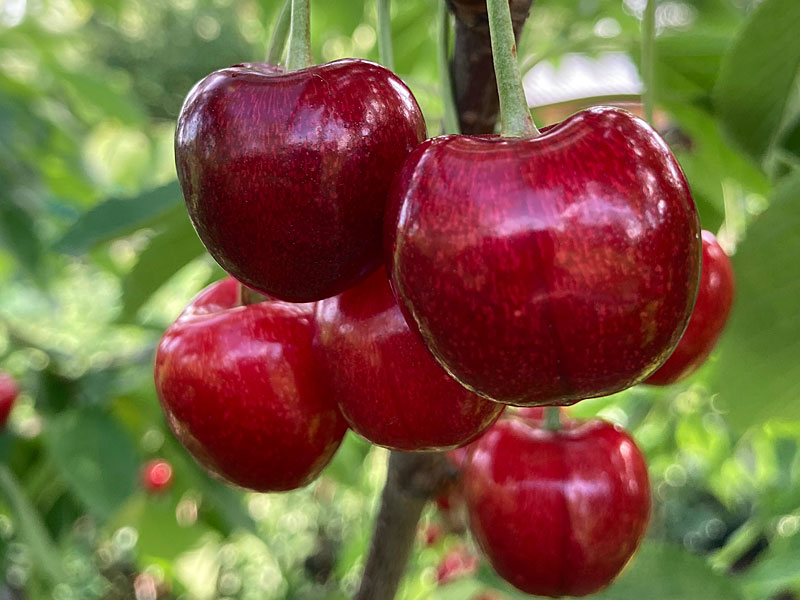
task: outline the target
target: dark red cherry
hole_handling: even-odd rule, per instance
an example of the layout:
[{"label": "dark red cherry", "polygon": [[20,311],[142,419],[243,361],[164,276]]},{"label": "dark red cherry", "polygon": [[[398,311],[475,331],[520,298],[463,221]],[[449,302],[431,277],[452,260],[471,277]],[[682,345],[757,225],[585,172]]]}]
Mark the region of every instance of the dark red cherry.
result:
[{"label": "dark red cherry", "polygon": [[156,355],[155,374],[156,388],[169,424],[178,439],[210,473],[237,485],[259,491],[280,491],[301,487],[315,478],[330,460],[342,440],[346,426],[313,356],[313,305],[272,301],[244,306],[239,305],[238,282],[229,278],[210,286],[197,297],[163,336]]},{"label": "dark red cherry", "polygon": [[733,270],[730,260],[711,232],[702,230],[702,243],[703,251],[700,284],[694,309],[687,328],[677,347],[665,364],[664,364],[644,382],[653,385],[667,385],[688,377],[706,361],[725,327],[733,302],[735,284]]},{"label": "dark red cherry", "polygon": [[477,436],[496,420],[504,406],[471,393],[456,382],[439,366],[416,335],[410,331],[393,297],[384,269],[379,269],[360,284],[335,297],[317,303],[317,330],[315,345],[320,363],[325,370],[335,398],[352,429],[373,443],[397,450],[444,450],[463,445]]},{"label": "dark red cherry", "polygon": [[465,463],[462,480],[472,533],[498,574],[524,592],[544,596],[580,596],[594,593],[609,584],[635,552],[646,530],[650,512],[650,488],[645,460],[632,439],[620,428],[602,421],[580,422],[566,419],[559,431],[546,430],[527,417],[508,416],[500,419],[487,433],[474,443]]},{"label": "dark red cherry", "polygon": [[521,405],[570,404],[582,399],[614,393],[643,380],[666,360],[686,327],[695,298],[700,268],[700,230],[696,210],[683,173],[664,142],[645,122],[620,109],[599,107],[582,111],[532,139],[485,136],[447,136],[426,141],[410,155],[394,185],[385,221],[387,262],[393,289],[409,322],[445,369],[470,390],[501,402]]},{"label": "dark red cherry", "polygon": [[206,248],[225,270],[253,289],[276,298],[296,302],[310,301],[339,294],[380,264],[381,226],[389,185],[411,149],[425,138],[425,123],[415,99],[402,81],[387,69],[368,61],[349,59],[286,73],[267,63],[242,64],[214,72],[198,83],[187,96],[178,120],[175,141],[176,166],[190,217]]}]

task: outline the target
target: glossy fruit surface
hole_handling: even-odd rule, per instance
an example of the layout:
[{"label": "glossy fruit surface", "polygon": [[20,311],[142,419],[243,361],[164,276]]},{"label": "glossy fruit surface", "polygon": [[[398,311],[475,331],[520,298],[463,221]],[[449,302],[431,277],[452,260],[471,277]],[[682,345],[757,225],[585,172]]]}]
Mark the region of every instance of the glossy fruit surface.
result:
[{"label": "glossy fruit surface", "polygon": [[703,251],[700,284],[694,309],[688,326],[677,347],[666,363],[647,379],[646,383],[656,385],[667,385],[683,379],[691,374],[705,362],[713,349],[725,326],[733,303],[735,286],[733,270],[730,260],[711,232],[702,230],[702,243]]},{"label": "glossy fruit surface", "polygon": [[287,73],[267,63],[242,64],[214,72],[197,84],[185,100],[176,129],[175,150],[178,175],[191,219],[206,248],[225,270],[252,288],[276,298],[296,302],[312,301],[342,292],[380,264],[381,226],[389,185],[411,149],[425,138],[425,123],[415,99],[400,79],[383,67],[366,61],[348,59]]},{"label": "glossy fruit surface", "polygon": [[208,471],[234,484],[259,491],[279,491],[300,487],[314,479],[334,454],[346,430],[346,425],[321,377],[312,351],[313,305],[275,301],[238,306],[238,283],[229,277],[210,286],[198,296],[163,336],[156,355],[155,376],[156,387],[169,424],[176,436]]},{"label": "glossy fruit surface", "polygon": [[533,139],[448,136],[425,141],[408,158],[393,187],[385,221],[387,263],[394,291],[410,324],[419,332],[436,358],[461,383],[488,398],[520,405],[565,404],[622,390],[644,379],[666,360],[686,327],[696,294],[700,262],[700,228],[694,204],[680,166],[657,134],[643,121],[622,110],[598,107],[582,111]]},{"label": "glossy fruit surface", "polygon": [[650,511],[650,491],[647,470],[643,456],[633,441],[622,429],[602,421],[579,422],[565,419],[563,428],[556,432],[546,430],[524,418],[508,417],[500,420],[475,444],[465,465],[463,481],[471,531],[499,575],[526,593],[555,597],[587,595],[605,587],[621,570],[636,550],[646,529]]},{"label": "glossy fruit surface", "polygon": [[159,493],[165,491],[170,487],[172,480],[172,467],[170,463],[163,459],[153,459],[145,464],[142,469],[141,476],[142,486],[148,491],[154,493]]},{"label": "glossy fruit surface", "polygon": [[442,450],[465,444],[491,425],[503,410],[503,406],[475,395],[454,381],[435,361],[418,337],[409,328],[392,294],[384,269],[380,269],[358,285],[335,297],[317,303],[315,346],[320,363],[326,371],[334,396],[352,429],[373,443],[398,450]]},{"label": "glossy fruit surface", "polygon": [[19,388],[16,379],[8,373],[0,372],[0,427],[4,426],[19,394]]}]

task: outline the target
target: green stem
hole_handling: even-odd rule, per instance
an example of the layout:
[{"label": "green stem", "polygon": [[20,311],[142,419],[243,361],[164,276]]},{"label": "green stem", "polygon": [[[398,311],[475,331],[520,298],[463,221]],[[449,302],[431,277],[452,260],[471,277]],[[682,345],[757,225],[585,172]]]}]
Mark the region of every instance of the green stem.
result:
[{"label": "green stem", "polygon": [[545,408],[544,427],[551,431],[559,431],[561,428],[560,408],[557,406],[550,406]]},{"label": "green stem", "polygon": [[291,26],[289,36],[289,42],[286,66],[287,71],[293,71],[309,67],[313,64],[310,40],[310,0],[291,0]]},{"label": "green stem", "polygon": [[284,54],[291,21],[291,0],[285,0],[282,8],[278,16],[270,41],[266,61],[271,64],[279,64]]},{"label": "green stem", "polygon": [[654,72],[655,50],[655,28],[656,0],[647,0],[647,4],[644,13],[642,23],[642,37],[641,70],[644,89],[642,100],[645,119],[652,125],[653,119],[655,89]]},{"label": "green stem", "polygon": [[457,109],[455,104],[452,78],[448,54],[450,43],[450,15],[446,0],[439,0],[439,8],[438,15],[439,23],[437,57],[442,99],[444,107],[444,125],[445,133],[460,133],[460,126],[457,115]]},{"label": "green stem", "polygon": [[488,17],[494,66],[500,102],[501,124],[501,134],[510,137],[534,137],[540,135],[531,118],[529,109],[526,101],[516,54],[516,45],[508,0],[487,0]]},{"label": "green stem", "polygon": [[390,70],[395,71],[391,31],[391,27],[390,0],[377,0],[377,30],[379,57],[380,63]]}]

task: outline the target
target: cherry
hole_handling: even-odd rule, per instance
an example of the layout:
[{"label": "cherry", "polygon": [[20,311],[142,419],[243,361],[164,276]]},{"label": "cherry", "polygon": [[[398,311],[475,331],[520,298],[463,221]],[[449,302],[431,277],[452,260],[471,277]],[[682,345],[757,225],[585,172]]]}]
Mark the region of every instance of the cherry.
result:
[{"label": "cherry", "polygon": [[497,419],[504,406],[475,395],[458,384],[438,365],[415,334],[410,331],[393,296],[384,270],[380,269],[358,285],[337,296],[319,302],[316,314],[317,330],[315,345],[320,363],[326,371],[333,392],[345,417],[352,429],[373,443],[397,450],[443,450],[465,444],[478,435]]},{"label": "cherry", "polygon": [[316,477],[336,451],[347,428],[323,379],[313,356],[313,305],[275,301],[239,306],[239,285],[232,277],[211,285],[198,295],[164,335],[157,350],[155,369],[156,388],[170,426],[178,439],[210,473],[239,486],[260,491],[288,490],[305,485]]},{"label": "cherry", "polygon": [[667,359],[687,325],[696,293],[700,264],[699,221],[684,174],[665,144],[645,122],[620,109],[599,107],[581,111],[533,139],[489,136],[446,136],[426,141],[411,153],[393,187],[385,221],[387,263],[394,292],[412,328],[418,331],[437,360],[462,384],[487,398],[519,405],[570,404],[585,398],[610,394],[642,381]]},{"label": "cherry", "polygon": [[145,490],[152,493],[158,493],[166,491],[170,487],[172,480],[172,467],[170,463],[163,459],[154,459],[147,462],[143,467],[141,473],[141,481]]},{"label": "cherry", "polygon": [[645,460],[634,442],[621,428],[602,421],[564,421],[563,428],[557,431],[543,429],[528,418],[511,416],[501,419],[473,445],[464,467],[463,482],[472,533],[498,574],[524,592],[543,596],[586,595],[603,588],[618,574],[638,547],[648,523],[650,508],[650,490]]},{"label": "cherry", "polygon": [[380,264],[381,226],[389,185],[410,151],[426,136],[422,113],[408,88],[394,74],[379,65],[362,60],[348,59],[286,73],[267,63],[242,64],[211,73],[190,91],[179,116],[175,140],[176,167],[190,217],[205,247],[226,271],[248,286],[273,297],[294,302],[313,301],[342,292]]},{"label": "cherry", "polygon": [[0,371],[0,428],[4,427],[8,417],[19,394],[19,388],[16,379],[8,373]]},{"label": "cherry", "polygon": [[677,347],[668,360],[644,382],[653,385],[669,385],[687,377],[699,368],[707,359],[724,329],[733,302],[734,290],[734,275],[730,260],[711,232],[702,230],[702,263],[700,283],[695,306],[687,328]]}]

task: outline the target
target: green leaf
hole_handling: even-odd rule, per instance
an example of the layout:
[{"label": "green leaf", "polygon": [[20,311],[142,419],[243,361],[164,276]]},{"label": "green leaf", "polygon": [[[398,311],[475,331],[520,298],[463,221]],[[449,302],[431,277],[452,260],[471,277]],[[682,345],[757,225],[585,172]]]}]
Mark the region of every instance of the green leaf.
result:
[{"label": "green leaf", "polygon": [[31,275],[38,276],[42,257],[42,244],[36,232],[33,216],[4,194],[4,190],[0,190],[0,243],[8,249]]},{"label": "green leaf", "polygon": [[135,447],[120,424],[98,408],[84,408],[63,413],[51,422],[45,437],[46,447],[54,464],[72,492],[87,508],[90,512],[102,518],[106,518],[122,505],[135,488],[139,463]]},{"label": "green leaf", "polygon": [[64,581],[65,576],[58,550],[48,533],[38,513],[24,494],[12,472],[4,465],[0,463],[0,490],[14,513],[21,536],[30,550],[36,568],[46,575],[55,583]]},{"label": "green leaf", "polygon": [[787,420],[800,418],[800,360],[800,311],[797,306],[800,295],[800,278],[798,270],[800,263],[800,211],[797,206],[800,195],[800,171],[796,171],[776,188],[769,208],[748,229],[746,240],[741,243],[733,261],[737,284],[736,296],[731,318],[719,346],[718,380],[715,387],[727,411],[726,420],[733,426],[741,429],[771,419]]},{"label": "green leaf", "polygon": [[800,71],[800,45],[797,40],[800,29],[800,3],[795,0],[765,0],[755,9],[724,59],[714,93],[714,103],[729,135],[753,157],[763,160],[787,126],[797,118],[797,106],[793,99],[798,93],[797,82]]},{"label": "green leaf", "polygon": [[739,587],[729,579],[712,571],[706,561],[677,546],[656,542],[646,542],[639,550],[629,565],[615,583],[602,592],[592,597],[598,600],[639,600],[653,597],[656,590],[658,600],[734,600],[742,597]]},{"label": "green leaf", "polygon": [[177,206],[182,205],[182,195],[177,181],[164,186],[148,190],[137,196],[122,198],[112,198],[101,203],[84,213],[55,245],[56,251],[74,255],[83,254],[99,244],[130,234],[139,229],[151,226]]},{"label": "green leaf", "polygon": [[145,302],[180,269],[204,253],[204,248],[198,238],[185,211],[182,207],[178,210],[174,210],[164,221],[165,228],[151,240],[148,246],[141,253],[136,264],[123,282],[123,303],[122,318],[132,319]]},{"label": "green leaf", "polygon": [[[597,600],[640,600],[650,598],[661,600],[739,600],[742,596],[739,586],[721,575],[716,574],[705,560],[677,546],[661,542],[645,541],[619,577],[611,586],[590,597]],[[516,590],[488,569],[479,570],[478,578],[487,585],[502,590],[503,595],[513,600],[526,600],[534,597]]]},{"label": "green leaf", "polygon": [[765,552],[758,558],[756,563],[742,575],[737,578],[748,598],[758,599],[770,597],[787,589],[795,589],[800,582],[800,570],[798,570],[798,554],[800,554],[800,535],[796,534],[787,537],[774,536]]}]

